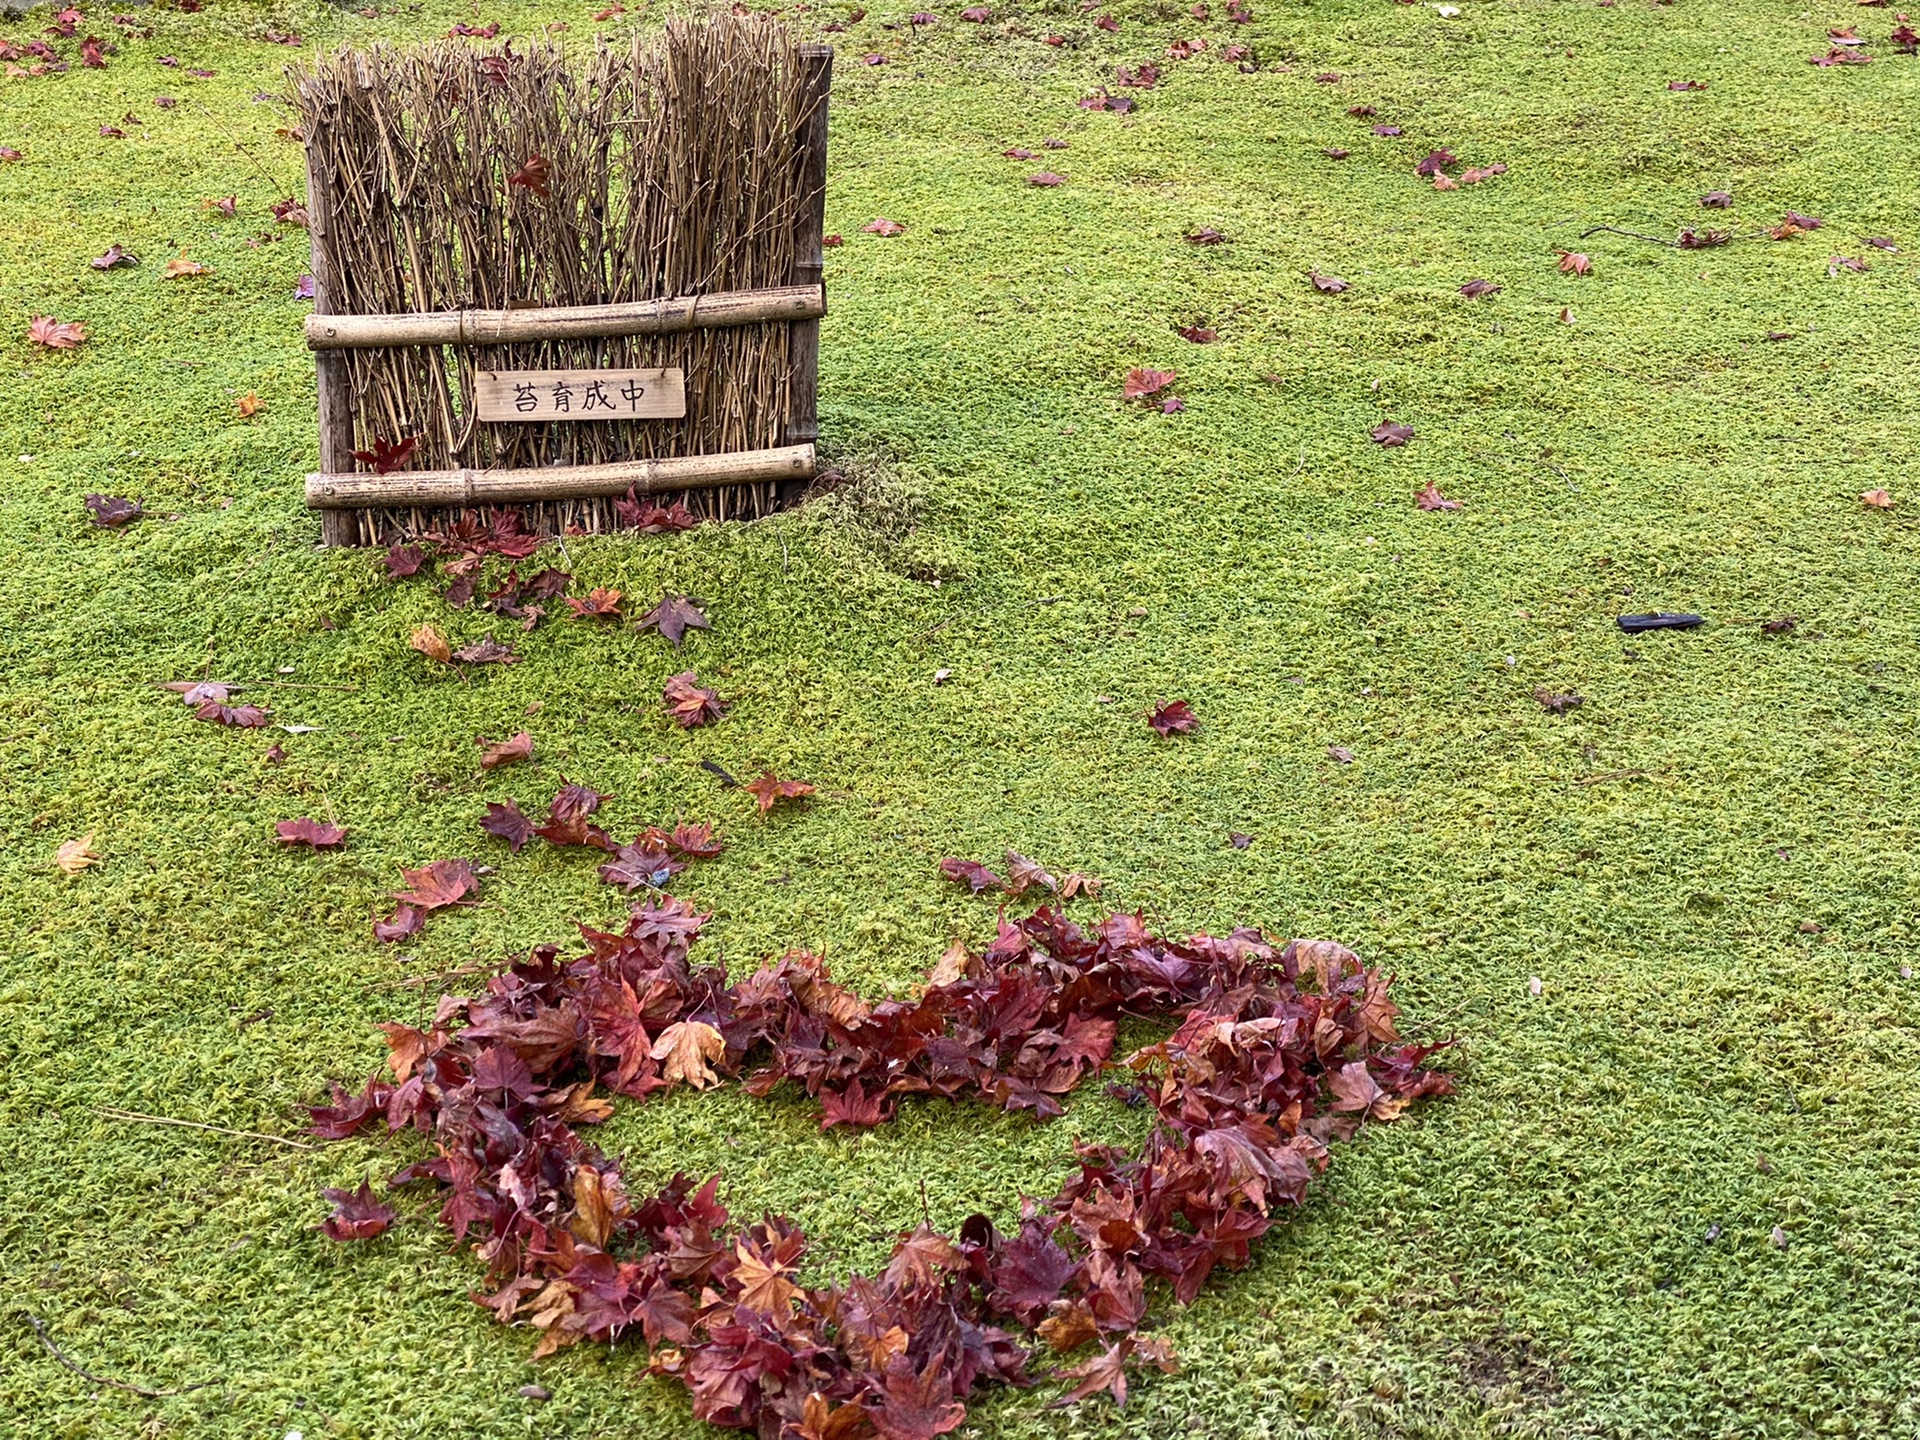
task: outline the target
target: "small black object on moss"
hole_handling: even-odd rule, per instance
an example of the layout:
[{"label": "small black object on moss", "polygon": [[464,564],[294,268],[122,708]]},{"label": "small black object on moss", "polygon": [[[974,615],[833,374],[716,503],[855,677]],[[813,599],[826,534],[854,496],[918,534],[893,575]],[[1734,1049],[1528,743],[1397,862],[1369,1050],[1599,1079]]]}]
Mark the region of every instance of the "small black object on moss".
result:
[{"label": "small black object on moss", "polygon": [[1637,615],[1625,615],[1617,617],[1617,625],[1624,631],[1630,634],[1663,629],[1689,629],[1704,625],[1705,617],[1696,614],[1663,612]]}]

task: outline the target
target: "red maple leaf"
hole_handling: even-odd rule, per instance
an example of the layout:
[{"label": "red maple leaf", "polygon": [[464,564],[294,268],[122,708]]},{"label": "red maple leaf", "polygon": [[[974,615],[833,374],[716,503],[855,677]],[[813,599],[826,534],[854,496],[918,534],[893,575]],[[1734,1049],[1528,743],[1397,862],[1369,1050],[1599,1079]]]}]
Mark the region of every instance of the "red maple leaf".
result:
[{"label": "red maple leaf", "polygon": [[549,198],[550,162],[536,152],[530,155],[522,165],[508,176],[507,184],[524,188],[544,199]]},{"label": "red maple leaf", "polygon": [[671,847],[689,858],[703,859],[716,857],[723,852],[725,845],[715,836],[712,825],[705,823],[684,823],[676,824],[667,841]]},{"label": "red maple leaf", "polygon": [[536,834],[535,827],[512,799],[502,802],[488,802],[486,816],[479,822],[483,830],[509,843],[511,852],[516,854]]},{"label": "red maple leaf", "polygon": [[883,237],[893,237],[904,233],[906,227],[890,219],[879,217],[862,228],[863,232],[870,233]]},{"label": "red maple leaf", "polygon": [[108,496],[96,493],[88,493],[82,501],[90,513],[90,520],[93,525],[104,528],[118,528],[143,517],[144,513],[141,503],[124,497]]},{"label": "red maple leaf", "polygon": [[390,442],[383,437],[375,436],[370,450],[352,452],[353,458],[369,466],[378,474],[383,475],[391,473],[403,466],[416,449],[418,442],[416,437],[406,436],[397,442]]},{"label": "red maple leaf", "polygon": [[670,677],[664,686],[663,701],[671,718],[684,728],[693,728],[710,724],[724,717],[729,707],[719,699],[716,691],[698,685],[693,671],[689,670]]},{"label": "red maple leaf", "polygon": [[823,1113],[819,1128],[824,1131],[841,1124],[854,1128],[864,1128],[878,1126],[886,1121],[888,1113],[882,1106],[883,1094],[868,1095],[857,1077],[843,1091],[822,1093]]},{"label": "red maple leaf", "polygon": [[1435,483],[1429,481],[1415,496],[1416,507],[1423,511],[1445,511],[1458,510],[1462,508],[1461,502],[1448,498],[1442,494]]},{"label": "red maple leaf", "polygon": [[416,869],[402,868],[402,874],[409,887],[394,896],[403,904],[428,912],[465,902],[466,897],[479,891],[479,882],[467,860],[455,858],[435,861]]},{"label": "red maple leaf", "polygon": [[1123,399],[1145,399],[1160,394],[1173,384],[1178,378],[1176,372],[1144,368],[1137,368],[1128,372],[1123,385]]},{"label": "red maple leaf", "polygon": [[329,1239],[340,1241],[372,1239],[386,1232],[397,1217],[393,1209],[375,1199],[369,1184],[363,1181],[357,1191],[334,1188],[324,1189],[321,1195],[334,1206],[333,1212],[319,1227]]},{"label": "red maple leaf", "polygon": [[36,316],[31,318],[27,336],[31,343],[45,348],[58,349],[75,349],[87,339],[86,329],[80,322],[59,322],[48,316]]},{"label": "red maple leaf", "polygon": [[1383,421],[1375,426],[1370,433],[1372,439],[1384,447],[1393,448],[1405,446],[1415,435],[1414,427],[1401,423]]},{"label": "red maple leaf", "polygon": [[1169,737],[1176,733],[1189,733],[1197,728],[1198,720],[1186,700],[1181,699],[1157,705],[1148,717],[1148,725],[1163,737]]},{"label": "red maple leaf", "polygon": [[691,596],[664,594],[659,603],[635,621],[635,630],[642,631],[652,629],[671,642],[676,649],[681,648],[687,629],[711,630],[711,625],[705,613]]},{"label": "red maple leaf", "polygon": [[685,868],[685,862],[674,859],[663,849],[637,843],[621,846],[615,854],[615,858],[604,863],[598,869],[599,878],[606,883],[618,885],[630,891],[642,885],[658,889],[663,887],[671,876]]},{"label": "red maple leaf", "polygon": [[622,591],[596,587],[584,598],[562,597],[575,618],[606,620],[617,620],[621,618],[619,603]]},{"label": "red maple leaf", "polygon": [[798,799],[815,793],[815,786],[807,782],[778,780],[770,770],[764,772],[758,779],[741,787],[756,798],[759,810],[763,813],[768,812],[778,801]]},{"label": "red maple leaf", "polygon": [[343,843],[347,833],[345,829],[335,824],[322,824],[308,817],[276,822],[276,833],[279,840],[288,845],[305,844],[317,849],[337,847]]},{"label": "red maple leaf", "polygon": [[940,872],[951,880],[969,885],[973,894],[1002,885],[1001,877],[983,864],[954,857],[947,857],[939,862]]},{"label": "red maple leaf", "polygon": [[475,740],[483,749],[480,763],[483,769],[493,769],[530,758],[533,748],[533,740],[529,732],[523,730],[502,741],[492,742],[481,736]]},{"label": "red maple leaf", "polygon": [[1458,292],[1464,297],[1471,299],[1498,294],[1502,287],[1488,280],[1481,278],[1473,278],[1461,285]]},{"label": "red maple leaf", "polygon": [[395,542],[380,561],[391,579],[407,578],[417,574],[426,562],[425,551],[419,545],[403,545]]},{"label": "red maple leaf", "polygon": [[547,822],[532,832],[554,844],[591,847],[611,852],[617,848],[605,831],[586,822],[610,796],[576,783],[568,781],[549,804]]}]

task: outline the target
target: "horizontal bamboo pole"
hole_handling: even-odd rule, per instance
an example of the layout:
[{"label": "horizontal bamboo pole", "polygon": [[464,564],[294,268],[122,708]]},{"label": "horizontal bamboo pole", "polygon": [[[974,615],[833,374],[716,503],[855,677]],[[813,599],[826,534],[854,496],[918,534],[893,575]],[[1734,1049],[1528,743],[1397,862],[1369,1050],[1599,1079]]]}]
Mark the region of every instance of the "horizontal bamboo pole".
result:
[{"label": "horizontal bamboo pole", "polygon": [[309,474],[304,488],[307,507],[321,509],[421,506],[432,507],[622,496],[630,490],[643,494],[725,485],[811,478],[815,464],[815,446],[804,444],[775,449],[623,461],[604,464],[497,470],[402,471],[389,474]]},{"label": "horizontal bamboo pole", "polygon": [[381,314],[309,314],[304,325],[310,350],[378,348],[419,345],[486,345],[679,332],[764,322],[809,320],[825,314],[824,287],[818,284],[673,297],[647,301],[590,306]]}]

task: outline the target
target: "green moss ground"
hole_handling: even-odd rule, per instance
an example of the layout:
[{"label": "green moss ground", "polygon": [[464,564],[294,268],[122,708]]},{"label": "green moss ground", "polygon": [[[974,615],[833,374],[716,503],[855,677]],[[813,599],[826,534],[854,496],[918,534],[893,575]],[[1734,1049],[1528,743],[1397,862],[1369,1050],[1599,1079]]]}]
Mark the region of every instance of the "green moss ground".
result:
[{"label": "green moss ground", "polygon": [[[707,596],[716,626],[687,655],[737,706],[714,730],[669,734],[656,699],[677,658],[656,640],[551,623],[524,642],[525,663],[459,680],[405,649],[421,619],[479,636],[423,586],[384,584],[363,553],[319,553],[298,478],[314,462],[312,366],[298,338],[301,238],[246,248],[300,170],[268,90],[292,52],[251,38],[273,26],[328,43],[435,34],[462,17],[588,34],[587,8],[427,6],[380,19],[212,2],[201,16],[142,10],[157,32],[94,70],[1,86],[0,272],[0,1417],[33,1436],[663,1436],[696,1432],[681,1394],[640,1378],[634,1352],[574,1352],[541,1367],[464,1296],[478,1275],[410,1203],[391,1237],[348,1250],[318,1237],[316,1188],[386,1171],[405,1146],[315,1151],[104,1120],[100,1104],[287,1134],[327,1076],[366,1074],[382,1051],[371,1022],[426,1012],[432,994],[394,981],[487,959],[619,914],[580,856],[529,850],[398,957],[366,925],[401,863],[493,851],[473,827],[484,798],[544,799],[563,773],[618,793],[617,822],[715,818],[733,846],[688,879],[732,964],[805,943],[870,992],[910,987],[952,936],[988,934],[992,913],[936,876],[939,856],[1018,850],[1109,878],[1108,898],[1175,929],[1235,923],[1341,938],[1395,971],[1415,1022],[1461,1035],[1462,1094],[1349,1144],[1303,1214],[1169,1326],[1187,1369],[1140,1386],[1128,1407],[1047,1411],[1045,1389],[976,1405],[978,1436],[1920,1435],[1920,1222],[1916,1222],[1915,760],[1917,259],[1861,250],[1870,234],[1920,253],[1915,59],[1815,70],[1828,23],[1885,35],[1892,11],[1759,0],[1463,1],[1459,20],[1381,0],[1262,0],[1237,32],[1134,2],[1108,37],[1064,4],[1024,12],[1075,47],[946,22],[904,47],[897,6],[845,34],[835,97],[822,426],[861,489],[753,528],[567,543],[582,582]],[[871,1136],[819,1136],[805,1106],[726,1093],[627,1111],[608,1129],[640,1179],[724,1166],[738,1209],[785,1208],[821,1237],[823,1269],[870,1261],[921,1206],[945,1224],[1055,1185],[1074,1137],[1134,1134],[1138,1118],[1089,1096],[1051,1127],[936,1106]],[[1724,186],[1746,231],[1792,207],[1828,218],[1817,236],[1690,255],[1599,235],[1589,278],[1558,275],[1551,250],[1595,222],[1671,234]],[[240,733],[194,723],[153,681],[291,667],[275,716],[316,734]],[[1110,67],[1197,31],[1215,39],[1124,120],[1073,106]],[[694,765],[702,757],[816,779],[819,801],[763,823]],[[1436,195],[1409,172],[1435,144],[1512,171],[1486,187]],[[28,1310],[85,1366],[195,1393],[149,1402],[60,1370],[27,1328]],[[1133,364],[1177,368],[1187,413],[1162,418],[1113,398]],[[270,822],[308,812],[351,827],[344,854],[282,854]],[[480,778],[472,739],[529,724],[540,763]],[[83,493],[132,493],[160,517],[115,534],[88,528]],[[1622,643],[1615,612],[1698,609],[1709,628]],[[27,317],[48,312],[92,327],[75,355],[30,351]],[[1161,744],[1139,716],[1171,695],[1193,700],[1202,732]],[[59,842],[92,830],[106,862],[74,881],[51,868]],[[1223,38],[1253,43],[1268,68],[1249,76],[1216,59]],[[1023,167],[998,152],[1053,134],[1072,147]],[[84,262],[117,240],[149,263],[101,275]],[[178,245],[215,269],[199,282],[159,278]],[[1467,508],[1425,515],[1409,497],[1431,479]],[[1420,431],[1398,452],[1366,439],[1384,415]],[[1344,111],[1363,102],[1407,132],[1380,140]],[[1206,314],[1224,339],[1193,348],[1169,328]],[[1588,697],[1563,719],[1530,698],[1539,685]],[[1355,282],[1338,298],[1305,287],[1310,265]],[[1871,254],[1872,272],[1827,277],[1832,253]],[[1505,287],[1477,304],[1453,293],[1472,275]],[[1051,192],[1020,183],[1044,162],[1070,178]],[[893,241],[858,233],[881,213],[910,227]],[[1200,250],[1179,236],[1206,224],[1236,243]],[[1853,498],[1883,484],[1902,501],[1889,515]],[[200,208],[236,192],[234,222]]]}]

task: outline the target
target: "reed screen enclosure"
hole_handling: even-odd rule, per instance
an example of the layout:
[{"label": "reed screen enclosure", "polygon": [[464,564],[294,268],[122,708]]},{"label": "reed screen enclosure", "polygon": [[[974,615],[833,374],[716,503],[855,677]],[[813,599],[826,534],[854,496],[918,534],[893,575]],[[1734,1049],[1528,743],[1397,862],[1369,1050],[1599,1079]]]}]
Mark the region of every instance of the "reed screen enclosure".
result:
[{"label": "reed screen enclosure", "polygon": [[830,49],[796,44],[781,25],[755,17],[720,16],[570,59],[555,47],[479,49],[463,43],[339,53],[291,74],[306,149],[316,300],[306,331],[319,371],[320,470],[305,485],[327,544],[373,544],[444,527],[466,510],[514,503],[539,531],[618,529],[617,497],[682,498],[697,514],[720,519],[761,516],[795,496],[813,471]]}]

